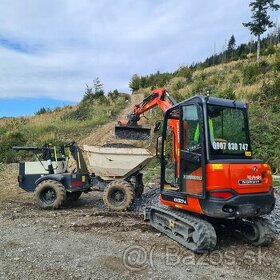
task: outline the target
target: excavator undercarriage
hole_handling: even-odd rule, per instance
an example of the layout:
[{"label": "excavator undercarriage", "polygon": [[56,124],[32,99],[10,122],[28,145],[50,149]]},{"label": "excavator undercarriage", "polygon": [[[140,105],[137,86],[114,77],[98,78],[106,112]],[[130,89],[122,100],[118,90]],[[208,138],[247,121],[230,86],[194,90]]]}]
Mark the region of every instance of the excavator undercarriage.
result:
[{"label": "excavator undercarriage", "polygon": [[172,239],[176,241],[188,249],[198,253],[201,253],[213,250],[215,248],[217,240],[216,233],[214,227],[210,223],[191,214],[174,209],[170,209],[166,207],[157,206],[159,207],[145,208],[144,219],[149,222],[152,226]]},{"label": "excavator undercarriage", "polygon": [[216,219],[211,220],[194,214],[188,213],[162,206],[151,206],[153,207],[146,208],[144,214],[144,219],[150,223],[155,228],[162,233],[166,234],[170,238],[184,246],[186,248],[198,253],[202,253],[214,250],[217,240],[216,231],[225,233],[233,236],[255,246],[261,246],[270,244],[274,238],[274,234],[272,226],[269,220],[259,217],[244,219],[227,219],[223,220]]}]

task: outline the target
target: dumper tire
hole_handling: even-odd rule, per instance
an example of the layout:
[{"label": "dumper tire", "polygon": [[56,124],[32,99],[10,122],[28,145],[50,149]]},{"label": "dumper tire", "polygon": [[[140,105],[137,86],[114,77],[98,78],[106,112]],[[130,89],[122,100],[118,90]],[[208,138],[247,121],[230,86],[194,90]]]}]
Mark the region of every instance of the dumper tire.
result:
[{"label": "dumper tire", "polygon": [[69,201],[77,201],[80,197],[82,193],[81,191],[78,191],[74,192],[66,192],[66,200]]},{"label": "dumper tire", "polygon": [[41,182],[40,182],[35,189],[34,196],[36,205],[41,209],[48,210],[52,210],[59,209],[63,203],[66,199],[66,192],[64,187],[60,182],[53,180],[45,180]]},{"label": "dumper tire", "polygon": [[134,200],[135,194],[132,184],[122,180],[117,180],[108,184],[105,188],[103,194],[103,199],[105,206],[111,210],[116,211],[122,212],[123,211],[127,211],[131,206]]},{"label": "dumper tire", "polygon": [[144,191],[143,175],[142,173],[138,173],[138,174],[132,177],[128,182],[132,184],[134,186],[135,198],[140,198],[142,195]]}]

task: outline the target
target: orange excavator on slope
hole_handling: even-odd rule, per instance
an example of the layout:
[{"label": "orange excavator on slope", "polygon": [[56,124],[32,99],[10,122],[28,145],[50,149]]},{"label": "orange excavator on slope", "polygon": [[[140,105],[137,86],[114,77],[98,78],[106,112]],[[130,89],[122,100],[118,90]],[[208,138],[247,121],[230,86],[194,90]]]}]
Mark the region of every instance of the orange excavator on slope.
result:
[{"label": "orange excavator on slope", "polygon": [[164,113],[170,108],[177,103],[171,95],[163,88],[159,88],[152,91],[152,93],[139,104],[135,105],[132,110],[127,116],[128,121],[119,121],[115,128],[115,135],[117,138],[135,140],[150,140],[150,134],[151,128],[143,126],[138,124],[140,117],[144,115],[144,113],[154,108],[155,107],[159,107]]},{"label": "orange excavator on slope", "polygon": [[261,160],[253,159],[249,131],[247,104],[239,101],[197,95],[177,104],[164,88],[160,88],[153,91],[142,103],[135,105],[126,122],[119,122],[115,129],[116,136],[120,138],[145,140],[149,138],[150,129],[137,124],[141,116],[148,110],[156,106],[160,107],[164,114],[163,130],[160,141],[157,142],[161,167],[160,182],[160,198],[161,206],[152,206],[145,209],[145,218],[154,227],[187,248],[197,252],[203,252],[215,249],[217,240],[215,228],[219,227],[226,228],[251,244],[258,246],[270,243],[273,239],[273,230],[270,222],[261,216],[269,213],[274,209],[275,200],[270,167]]}]

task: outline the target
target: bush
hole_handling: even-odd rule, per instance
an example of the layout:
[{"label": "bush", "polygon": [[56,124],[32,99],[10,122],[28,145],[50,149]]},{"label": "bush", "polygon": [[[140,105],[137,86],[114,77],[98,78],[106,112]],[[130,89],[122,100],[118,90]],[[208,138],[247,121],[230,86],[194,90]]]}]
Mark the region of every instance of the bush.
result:
[{"label": "bush", "polygon": [[40,108],[35,114],[36,115],[41,115],[51,111],[50,108],[47,108],[47,109],[44,107]]},{"label": "bush", "polygon": [[276,51],[275,47],[271,44],[269,44],[265,50],[263,52],[264,55],[271,55],[275,53]]},{"label": "bush", "polygon": [[243,84],[246,85],[250,85],[257,81],[256,80],[258,75],[261,74],[261,70],[258,64],[256,63],[252,63],[254,64],[251,64],[243,66],[241,70],[243,79]]},{"label": "bush", "polygon": [[273,70],[279,72],[280,72],[280,52],[278,49],[278,51],[275,55],[274,61],[273,64]]},{"label": "bush", "polygon": [[216,96],[222,98],[228,99],[235,100],[236,98],[233,88],[230,87],[220,91],[217,91],[213,94]]},{"label": "bush", "polygon": [[192,90],[193,95],[194,94],[198,94],[198,93],[200,94],[207,89],[207,85],[206,87],[205,83],[201,77],[199,77],[195,79],[194,82]]},{"label": "bush", "polygon": [[12,149],[13,146],[22,146],[26,145],[27,141],[27,140],[24,135],[20,132],[16,131],[17,132],[11,132],[7,133],[3,136],[0,139],[0,162],[10,163],[13,162],[17,161],[20,157],[20,153],[17,152]]},{"label": "bush", "polygon": [[231,83],[236,84],[240,82],[240,78],[236,73],[232,75],[231,79]]},{"label": "bush", "polygon": [[0,136],[4,134],[8,131],[7,128],[3,127],[0,127]]},{"label": "bush", "polygon": [[253,146],[255,152],[255,156],[264,160],[270,164],[274,172],[280,172],[280,149],[279,151],[280,141],[279,134],[280,120],[279,116],[280,112],[280,97],[279,93],[280,89],[280,78],[276,78],[272,83],[263,83],[263,84],[259,93],[251,96],[249,101],[250,103],[249,109],[250,113],[251,135]]},{"label": "bush", "polygon": [[181,77],[185,78],[187,83],[189,83],[193,80],[192,79],[193,70],[186,66],[180,66],[178,70],[175,72],[175,76],[177,77]]},{"label": "bush", "polygon": [[178,91],[186,86],[187,84],[186,78],[180,77],[176,77],[172,79],[171,79],[167,85],[166,86],[167,88],[170,92],[172,94],[177,91]]},{"label": "bush", "polygon": [[113,100],[117,99],[120,95],[119,91],[116,89],[112,92],[110,91],[108,94],[108,98],[112,99]]},{"label": "bush", "polygon": [[140,89],[140,77],[138,75],[134,74],[131,79],[129,83],[129,86],[132,91],[132,93]]}]

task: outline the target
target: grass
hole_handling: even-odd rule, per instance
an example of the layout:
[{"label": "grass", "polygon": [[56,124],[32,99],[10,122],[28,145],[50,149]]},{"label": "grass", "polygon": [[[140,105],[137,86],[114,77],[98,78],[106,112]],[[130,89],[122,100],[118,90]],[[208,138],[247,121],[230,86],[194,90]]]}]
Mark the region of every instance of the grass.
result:
[{"label": "grass", "polygon": [[[48,112],[30,117],[12,118],[6,118],[0,119],[0,162],[8,163],[17,161],[21,158],[26,158],[28,154],[22,153],[17,153],[10,148],[13,146],[41,146],[47,143],[57,144],[56,145],[72,141],[78,141],[83,138],[93,130],[97,126],[102,125],[110,121],[125,108],[125,100],[129,97],[125,94],[121,94],[116,98],[112,99],[108,97],[102,101],[95,101],[90,103],[85,107],[81,107],[81,103],[76,106],[67,106],[59,110]],[[85,119],[78,119],[76,112],[81,111],[85,114]]]}]

